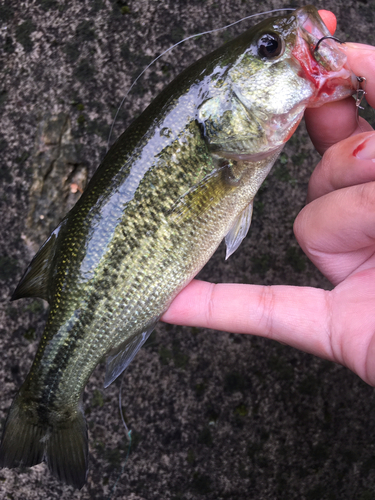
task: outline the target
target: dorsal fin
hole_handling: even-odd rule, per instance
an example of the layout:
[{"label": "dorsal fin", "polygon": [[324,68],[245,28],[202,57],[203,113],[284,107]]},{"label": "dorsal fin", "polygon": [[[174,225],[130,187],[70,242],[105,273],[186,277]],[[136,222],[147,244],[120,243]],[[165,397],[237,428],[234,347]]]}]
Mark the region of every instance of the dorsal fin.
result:
[{"label": "dorsal fin", "polygon": [[142,346],[146,341],[152,332],[159,318],[159,317],[150,322],[149,325],[145,331],[138,333],[130,338],[125,340],[119,347],[110,353],[107,359],[106,372],[104,386],[106,388],[126,369]]},{"label": "dorsal fin", "polygon": [[26,297],[39,297],[49,302],[48,286],[51,267],[55,253],[57,236],[61,226],[61,223],[51,234],[34,257],[25,272],[12,296],[11,301]]}]

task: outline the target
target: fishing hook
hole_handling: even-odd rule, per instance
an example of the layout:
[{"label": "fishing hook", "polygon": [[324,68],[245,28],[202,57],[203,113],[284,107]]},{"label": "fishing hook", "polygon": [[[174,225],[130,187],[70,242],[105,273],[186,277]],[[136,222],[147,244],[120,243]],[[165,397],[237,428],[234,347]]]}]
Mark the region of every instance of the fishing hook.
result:
[{"label": "fishing hook", "polygon": [[[358,120],[358,110],[360,109],[364,109],[361,105],[361,103],[366,94],[366,90],[365,92],[367,82],[365,77],[357,76],[357,81],[356,98],[355,96],[357,111],[357,122]],[[333,36],[325,36],[318,40],[318,41],[314,49],[314,58],[321,42],[326,39],[331,39],[341,44],[343,44],[346,42],[343,42],[337,38]],[[364,84],[362,89],[361,86],[362,82]]]},{"label": "fishing hook", "polygon": [[321,42],[327,39],[331,39],[336,41],[337,42],[341,44],[343,44],[346,42],[343,42],[337,38],[333,36],[324,36],[320,39],[319,39],[314,49],[314,57],[316,52],[317,51],[319,46]]},{"label": "fishing hook", "polygon": [[[366,78],[361,76],[357,76],[357,81],[356,100],[356,107],[360,109],[365,109],[360,105],[367,92],[365,91],[367,82]],[[362,89],[361,86],[362,82],[364,84]]]},{"label": "fishing hook", "polygon": [[[357,81],[357,86],[355,98],[356,104],[356,120],[358,125],[362,132],[364,132],[363,128],[359,120],[359,109],[363,109],[365,108],[360,105],[362,101],[366,94],[365,90],[367,81],[365,77],[359,76],[356,77]],[[363,82],[363,88],[360,87]]]}]

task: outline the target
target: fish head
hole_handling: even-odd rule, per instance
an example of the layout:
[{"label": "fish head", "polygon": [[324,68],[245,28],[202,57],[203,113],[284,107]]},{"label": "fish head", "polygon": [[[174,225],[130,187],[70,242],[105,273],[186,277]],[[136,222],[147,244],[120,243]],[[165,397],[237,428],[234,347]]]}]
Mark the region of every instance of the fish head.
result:
[{"label": "fish head", "polygon": [[349,67],[345,50],[345,46],[332,38],[328,29],[314,6],[307,6],[298,9],[287,15],[270,18],[260,23],[233,41],[227,52],[231,54],[230,63],[228,56],[220,67],[221,73],[210,93],[210,97],[199,107],[199,120],[204,124],[207,139],[213,151],[222,151],[227,156],[245,159],[253,159],[280,148],[291,136],[300,122],[307,107],[317,107],[329,102],[346,98],[355,92],[357,85],[356,77]]}]

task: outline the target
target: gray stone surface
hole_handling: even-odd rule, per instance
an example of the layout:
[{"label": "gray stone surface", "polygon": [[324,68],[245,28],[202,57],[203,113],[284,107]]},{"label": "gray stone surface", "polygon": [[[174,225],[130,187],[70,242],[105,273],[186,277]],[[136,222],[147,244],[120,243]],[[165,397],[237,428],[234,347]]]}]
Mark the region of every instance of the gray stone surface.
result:
[{"label": "gray stone surface", "polygon": [[[43,464],[27,470],[0,470],[0,499],[100,499],[109,497],[135,500],[246,499],[366,500],[375,499],[374,391],[348,370],[265,339],[159,324],[146,347],[139,353],[127,371],[123,385],[123,406],[127,422],[133,433],[133,447],[124,468],[127,444],[118,409],[119,381],[103,391],[104,364],[97,367],[85,391],[85,408],[90,434],[90,468],[87,485],[79,492],[59,483],[50,476]],[[19,0],[0,3],[0,184],[0,327],[1,363],[0,424],[4,424],[9,405],[29,369],[47,315],[43,301],[25,299],[10,304],[9,299],[41,236],[36,226],[52,224],[60,217],[59,191],[66,207],[73,201],[74,184],[84,188],[86,171],[90,177],[104,155],[109,128],[119,103],[137,74],[158,54],[187,35],[222,26],[259,10],[306,4],[278,0],[258,2],[239,0],[128,0],[69,0]],[[256,199],[252,229],[240,248],[226,263],[222,246],[201,273],[201,277],[212,281],[319,286],[326,288],[330,286],[299,249],[292,232],[293,219],[303,205],[309,175],[319,159],[302,126],[291,141]],[[247,20],[231,30],[190,41],[155,64],[130,94],[121,110],[114,132],[115,138],[167,83],[190,63],[253,23]],[[329,0],[314,4],[335,11],[339,24],[337,35],[343,39],[374,44],[374,0]],[[71,124],[71,138],[67,120],[59,129],[72,147],[64,152],[45,149],[40,162],[35,163],[45,116],[67,117]],[[36,166],[48,160],[48,153],[60,158],[57,171],[48,166],[40,185]]]}]

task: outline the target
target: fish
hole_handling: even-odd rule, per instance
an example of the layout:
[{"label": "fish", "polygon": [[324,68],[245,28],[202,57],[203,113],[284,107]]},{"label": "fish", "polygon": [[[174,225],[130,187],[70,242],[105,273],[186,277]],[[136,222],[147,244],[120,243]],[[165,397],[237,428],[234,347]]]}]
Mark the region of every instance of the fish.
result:
[{"label": "fish", "polygon": [[31,262],[12,296],[13,300],[25,297],[40,297],[50,303],[49,315],[31,369],[11,405],[3,431],[0,449],[0,467],[12,468],[46,462],[50,472],[61,481],[80,489],[86,483],[88,470],[88,436],[82,401],[84,387],[97,364],[107,357],[104,387],[108,386],[126,369],[174,298],[197,274],[225,238],[228,258],[239,246],[250,227],[254,198],[285,144],[301,121],[305,109],[348,97],[356,91],[357,79],[348,65],[344,48],[332,38],[314,6],[306,6],[286,15],[266,19],[202,58],[185,70],[161,92],[111,147],[78,202],[50,235]]}]

